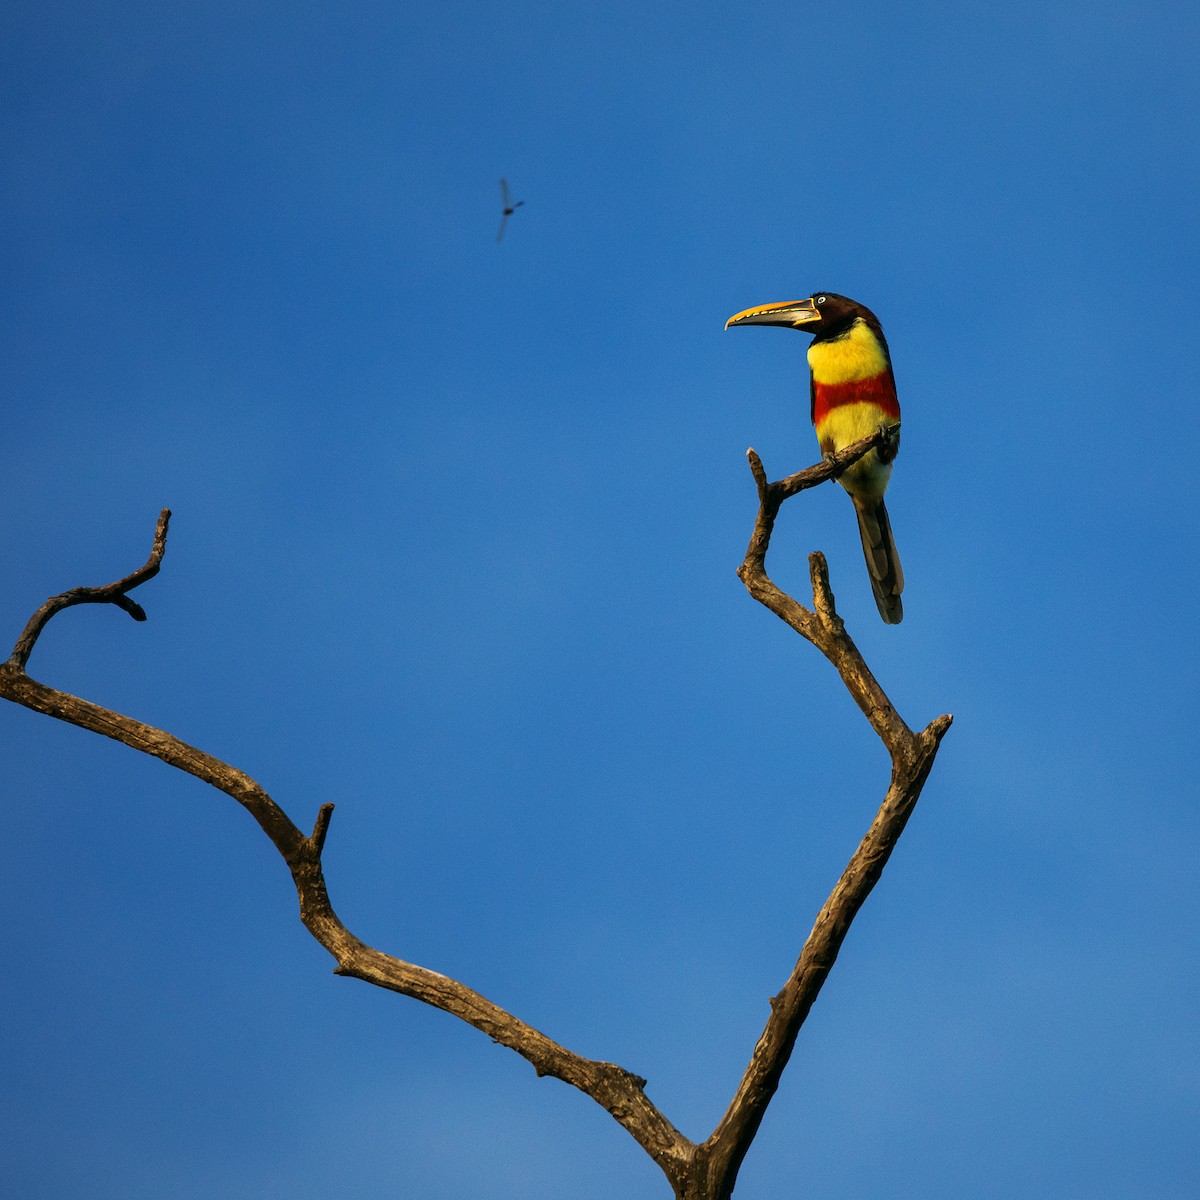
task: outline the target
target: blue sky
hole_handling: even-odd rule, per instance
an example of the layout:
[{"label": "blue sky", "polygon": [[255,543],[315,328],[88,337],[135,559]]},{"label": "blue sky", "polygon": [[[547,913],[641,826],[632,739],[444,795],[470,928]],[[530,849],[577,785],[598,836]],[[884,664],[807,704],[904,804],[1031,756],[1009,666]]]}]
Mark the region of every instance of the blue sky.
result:
[{"label": "blue sky", "polygon": [[[721,1115],[812,920],[883,795],[885,754],[824,661],[746,595],[735,575],[754,519],[749,444],[776,478],[815,461],[801,335],[721,328],[735,310],[831,288],[871,305],[889,333],[904,412],[904,441],[888,502],[908,581],[901,627],[877,619],[846,497],[832,486],[788,503],[771,552],[773,577],[803,598],[806,553],[824,549],[847,624],[909,724],[956,714],[922,803],[823,992],[738,1183],[740,1197],[1193,1197],[1200,1186],[1195,688],[1197,203],[1195,10],[1182,4],[687,6],[682,4],[8,3],[0,11],[5,510],[0,612],[10,642],[47,594],[121,576],[144,560],[159,507],[176,512],[164,572],[139,592],[150,622],[91,607],[58,617],[29,662],[33,676],[160,726],[250,772],[302,825],[335,800],[325,864],[338,914],[378,948],[456,976],[580,1053],[623,1063],[684,1132],[702,1139]],[[341,978],[300,926],[283,864],[234,802],[117,745],[8,705],[0,714],[6,831],[0,1174],[13,1196],[166,1197],[662,1198],[666,1182],[630,1138],[594,1105],[447,1016]],[[501,174],[525,202],[496,245]]]}]

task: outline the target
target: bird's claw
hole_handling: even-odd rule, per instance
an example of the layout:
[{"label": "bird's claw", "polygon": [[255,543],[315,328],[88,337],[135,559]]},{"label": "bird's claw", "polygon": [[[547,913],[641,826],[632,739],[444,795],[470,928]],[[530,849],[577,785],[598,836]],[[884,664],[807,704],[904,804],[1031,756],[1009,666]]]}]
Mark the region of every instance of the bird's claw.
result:
[{"label": "bird's claw", "polygon": [[898,453],[900,437],[900,427],[898,423],[882,424],[878,427],[884,436],[877,449],[879,460],[883,463],[890,463]]}]

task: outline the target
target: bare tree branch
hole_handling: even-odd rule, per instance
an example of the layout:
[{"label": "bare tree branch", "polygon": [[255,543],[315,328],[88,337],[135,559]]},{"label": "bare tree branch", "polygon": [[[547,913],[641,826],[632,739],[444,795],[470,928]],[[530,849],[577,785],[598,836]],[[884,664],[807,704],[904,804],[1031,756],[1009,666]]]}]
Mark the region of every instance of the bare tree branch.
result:
[{"label": "bare tree branch", "polygon": [[834,962],[853,918],[878,879],[914,807],[951,718],[943,715],[918,734],[908,728],[875,680],[837,613],[824,556],[810,555],[813,606],[811,611],[780,590],[766,574],[765,559],[778,509],[787,498],[838,475],[869,450],[895,438],[898,427],[881,430],[812,467],[771,484],[755,451],[747,452],[759,495],[759,512],[740,575],[751,594],[813,644],[830,660],[892,756],[892,778],[879,812],[820,913],[789,979],[771,1002],[771,1014],[728,1109],[710,1137],[699,1146],[681,1134],[645,1095],[646,1081],[619,1065],[578,1056],[457,980],[375,950],[346,929],[331,906],[320,860],[335,805],[322,804],[310,835],[304,835],[259,784],[239,770],[161,730],[32,680],[24,670],[35,643],[52,617],[77,603],[113,603],[143,621],[146,613],[126,594],[157,574],[165,550],[169,510],[160,513],[150,558],[140,570],[103,588],[78,588],[47,600],[30,619],[7,662],[0,666],[0,695],[26,707],[111,738],[195,776],[236,800],[252,815],[286,862],[296,886],[302,923],[335,960],[337,972],[419,1000],[458,1017],[529,1060],[539,1076],[550,1075],[578,1087],[613,1116],[662,1169],[679,1200],[729,1200],[740,1167],[785,1068],[800,1029]]},{"label": "bare tree branch", "polygon": [[771,484],[757,454],[751,449],[747,454],[761,504],[746,556],[738,573],[752,595],[819,649],[837,669],[845,685],[888,749],[892,762],[891,782],[877,815],[819,914],[789,980],[771,1001],[771,1013],[730,1106],[709,1139],[698,1148],[694,1170],[705,1178],[697,1193],[709,1200],[727,1200],[733,1190],[736,1176],[788,1062],[799,1031],[835,961],[850,924],[878,879],[914,808],[952,717],[940,716],[919,733],[911,732],[874,678],[837,613],[824,556],[816,552],[809,557],[814,609],[807,609],[777,587],[766,574],[765,559],[779,506],[790,496],[836,476],[872,448],[896,437],[898,425],[866,437],[821,464]]},{"label": "bare tree branch", "polygon": [[75,605],[87,603],[112,603],[126,612],[136,621],[147,620],[144,610],[127,596],[127,592],[152,578],[158,573],[165,548],[169,522],[171,514],[169,509],[163,509],[159,515],[151,553],[145,565],[125,578],[101,587],[79,587],[48,599],[32,616],[18,639],[8,663],[23,671],[33,648],[47,622],[59,612]]},{"label": "bare tree branch", "polygon": [[910,732],[870,672],[835,611],[823,555],[809,558],[814,582],[814,613],[778,588],[766,574],[765,559],[778,510],[786,498],[837,476],[874,447],[896,438],[899,424],[877,431],[818,464],[775,483],[768,483],[761,461],[753,449],[746,451],[758,490],[760,503],[751,540],[743,563],[738,572],[751,595],[818,648],[835,665],[849,691],[890,751],[894,750]]},{"label": "bare tree branch", "polygon": [[675,1185],[695,1149],[692,1143],[674,1128],[645,1095],[646,1080],[619,1066],[578,1056],[457,980],[378,951],[356,938],[340,921],[330,903],[320,857],[334,806],[322,805],[311,836],[305,836],[258,783],[239,770],[161,730],[33,680],[23,670],[31,649],[52,616],[76,603],[104,602],[132,604],[123,593],[155,575],[164,552],[168,511],[159,517],[152,556],[143,569],[105,588],[81,588],[47,600],[30,621],[9,660],[0,667],[0,696],[37,711],[121,742],[196,777],[232,797],[250,813],[287,863],[296,887],[303,924],[337,962],[334,971],[419,1000],[457,1016],[530,1061],[538,1075],[559,1078],[589,1095],[627,1129]]}]

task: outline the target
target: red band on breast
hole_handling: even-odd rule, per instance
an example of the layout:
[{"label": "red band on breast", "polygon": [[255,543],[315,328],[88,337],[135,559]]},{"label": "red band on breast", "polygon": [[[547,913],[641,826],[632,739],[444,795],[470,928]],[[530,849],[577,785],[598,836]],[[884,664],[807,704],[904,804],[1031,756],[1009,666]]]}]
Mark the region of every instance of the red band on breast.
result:
[{"label": "red band on breast", "polygon": [[899,420],[900,412],[894,385],[889,374],[885,372],[872,377],[836,384],[822,383],[814,381],[812,418],[814,425],[820,424],[833,409],[849,404],[868,403],[878,407],[889,418]]}]

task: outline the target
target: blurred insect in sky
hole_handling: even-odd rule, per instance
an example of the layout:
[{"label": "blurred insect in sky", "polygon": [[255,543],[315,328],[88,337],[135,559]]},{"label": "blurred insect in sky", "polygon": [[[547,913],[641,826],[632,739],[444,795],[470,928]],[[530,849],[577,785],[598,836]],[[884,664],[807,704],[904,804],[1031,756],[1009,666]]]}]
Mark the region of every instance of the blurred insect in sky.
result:
[{"label": "blurred insect in sky", "polygon": [[502,198],[502,216],[496,239],[499,243],[504,234],[508,219],[525,201],[512,202],[509,188],[505,178],[501,178],[500,183]]}]

